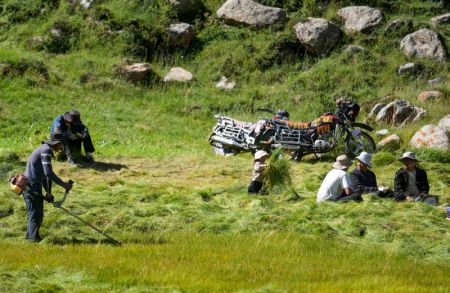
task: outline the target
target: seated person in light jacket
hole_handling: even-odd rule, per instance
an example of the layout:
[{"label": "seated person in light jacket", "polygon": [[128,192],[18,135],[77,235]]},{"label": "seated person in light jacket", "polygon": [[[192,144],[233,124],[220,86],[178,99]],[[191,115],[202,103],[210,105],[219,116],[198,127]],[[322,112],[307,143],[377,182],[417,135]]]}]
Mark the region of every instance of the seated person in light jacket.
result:
[{"label": "seated person in light jacket", "polygon": [[368,153],[363,151],[359,156],[355,158],[357,162],[357,168],[353,170],[350,174],[352,184],[351,189],[356,193],[363,194],[372,193],[380,197],[387,197],[392,195],[392,191],[388,189],[379,190],[377,184],[376,175],[370,170],[368,169],[372,167],[371,161],[372,155]]},{"label": "seated person in light jacket", "polygon": [[394,180],[394,195],[396,200],[400,201],[404,200],[415,201],[422,201],[431,205],[439,203],[437,197],[429,196],[429,185],[426,171],[418,166],[418,161],[414,152],[405,152],[400,160],[405,166],[396,172]]},{"label": "seated person in light jacket", "polygon": [[319,189],[317,196],[317,202],[320,202],[328,200],[335,201],[348,201],[352,200],[357,201],[362,201],[360,194],[354,194],[350,186],[351,186],[351,180],[347,172],[348,169],[352,164],[351,160],[345,155],[341,155],[336,158],[336,162],[332,165],[334,169],[329,172],[324,179]]}]

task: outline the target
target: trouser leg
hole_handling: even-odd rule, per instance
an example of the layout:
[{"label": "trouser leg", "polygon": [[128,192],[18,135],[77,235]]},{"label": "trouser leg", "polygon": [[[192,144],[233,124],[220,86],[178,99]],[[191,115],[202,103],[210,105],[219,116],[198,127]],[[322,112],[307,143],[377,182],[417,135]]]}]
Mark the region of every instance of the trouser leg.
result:
[{"label": "trouser leg", "polygon": [[82,140],[77,140],[70,140],[67,142],[67,146],[65,147],[65,151],[68,158],[71,159],[75,160],[80,158],[81,156],[81,152]]},{"label": "trouser leg", "polygon": [[88,134],[83,140],[83,146],[86,153],[93,153],[95,150],[92,140],[90,135]]},{"label": "trouser leg", "polygon": [[263,183],[258,181],[252,181],[249,186],[248,189],[248,193],[252,194],[256,194],[261,191]]},{"label": "trouser leg", "polygon": [[39,230],[43,220],[43,200],[41,196],[32,195],[29,191],[24,191],[23,196],[27,207],[28,213],[28,221],[27,228],[26,239],[35,242],[39,242],[41,239],[39,232]]},{"label": "trouser leg", "polygon": [[363,201],[362,196],[361,198],[361,193],[353,193],[350,195],[346,195],[345,191],[341,194],[336,196],[334,196],[330,199],[333,201],[340,201],[344,202],[349,201],[354,201],[359,202]]}]

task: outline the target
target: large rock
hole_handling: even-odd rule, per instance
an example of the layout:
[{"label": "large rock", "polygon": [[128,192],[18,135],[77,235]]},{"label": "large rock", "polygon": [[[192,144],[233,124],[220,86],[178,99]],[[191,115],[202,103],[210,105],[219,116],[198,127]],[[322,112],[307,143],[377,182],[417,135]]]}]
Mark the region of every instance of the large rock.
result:
[{"label": "large rock", "polygon": [[386,105],[385,103],[377,103],[372,109],[369,114],[368,116],[371,117],[376,117],[377,115]]},{"label": "large rock", "polygon": [[117,66],[116,71],[117,73],[128,81],[134,84],[148,84],[157,81],[161,78],[157,75],[151,67],[151,65],[147,63],[138,63],[130,64],[127,63]]},{"label": "large rock", "polygon": [[282,9],[273,7],[265,6],[251,0],[227,0],[217,11],[217,16],[222,19],[228,24],[242,24],[251,26],[257,28],[263,28],[275,25],[283,25],[286,21],[286,12]]},{"label": "large rock", "polygon": [[404,37],[401,42],[400,47],[404,54],[409,57],[427,58],[431,58],[438,61],[443,62],[446,60],[446,55],[444,47],[437,33],[431,30],[427,29],[421,29]]},{"label": "large rock", "polygon": [[380,141],[377,145],[377,149],[380,150],[394,150],[399,148],[401,139],[400,138],[397,134],[392,134],[388,136]]},{"label": "large rock", "polygon": [[446,80],[444,78],[440,77],[438,78],[432,79],[427,81],[427,84],[431,86],[437,85],[442,83]]},{"label": "large rock", "polygon": [[300,22],[295,25],[294,29],[299,40],[305,47],[309,52],[316,54],[322,54],[326,53],[330,51],[336,46],[339,41],[341,37],[341,32],[339,28],[333,23],[321,18],[308,18],[307,22]]},{"label": "large rock", "polygon": [[408,63],[406,64],[400,65],[398,70],[398,74],[401,75],[413,74],[418,72],[419,70],[420,72],[420,65],[415,63]]},{"label": "large rock", "polygon": [[235,81],[230,81],[224,76],[222,76],[222,77],[218,83],[216,84],[216,88],[222,89],[225,90],[230,90],[234,88],[236,84]]},{"label": "large rock", "polygon": [[171,24],[168,29],[169,35],[169,45],[173,48],[188,48],[190,45],[193,38],[195,34],[195,30],[193,26],[187,23],[174,23],[176,24]]},{"label": "large rock", "polygon": [[342,17],[345,21],[345,30],[349,32],[364,32],[368,31],[382,23],[383,19],[381,11],[379,9],[373,8],[366,6],[350,6],[338,10],[337,14]]},{"label": "large rock", "polygon": [[449,132],[450,130],[450,114],[447,114],[446,116],[439,121],[438,126],[445,130],[445,131]]},{"label": "large rock", "polygon": [[443,15],[442,15],[431,18],[431,22],[434,26],[444,24],[449,24],[450,22],[450,13],[448,13]]},{"label": "large rock", "polygon": [[193,77],[192,73],[180,67],[173,67],[168,74],[164,77],[163,81],[166,82],[187,82],[192,80],[194,78]]},{"label": "large rock", "polygon": [[371,113],[378,111],[376,115],[376,121],[381,122],[390,123],[394,125],[404,125],[408,123],[413,123],[424,117],[428,113],[423,109],[415,106],[405,101],[401,100],[397,100],[383,106],[380,110],[382,104],[378,104],[372,109]]},{"label": "large rock", "polygon": [[379,137],[382,137],[389,134],[391,132],[387,129],[382,129],[374,133]]},{"label": "large rock", "polygon": [[434,90],[429,90],[431,91],[426,91],[422,92],[417,96],[417,100],[421,102],[429,102],[433,100],[438,100],[443,99],[444,95],[442,92]]},{"label": "large rock", "polygon": [[446,131],[440,127],[435,125],[425,125],[419,130],[415,134],[410,141],[410,145],[415,148],[423,147],[432,148],[444,149],[444,150],[448,149],[449,144],[449,140]]},{"label": "large rock", "polygon": [[348,45],[344,50],[349,56],[353,56],[355,54],[360,53],[365,51],[364,47],[357,45]]}]

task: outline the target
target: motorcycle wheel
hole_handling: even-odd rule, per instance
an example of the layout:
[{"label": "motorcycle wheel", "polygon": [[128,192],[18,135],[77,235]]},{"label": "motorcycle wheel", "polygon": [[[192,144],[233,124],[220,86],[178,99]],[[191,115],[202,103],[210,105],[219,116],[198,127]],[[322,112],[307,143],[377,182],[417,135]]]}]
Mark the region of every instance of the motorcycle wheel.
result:
[{"label": "motorcycle wheel", "polygon": [[376,145],[374,141],[370,135],[362,131],[361,132],[360,134],[356,136],[348,135],[345,140],[345,146],[344,150],[347,155],[351,158],[353,158],[357,156],[363,151],[365,151],[372,154],[374,153],[376,149]]}]

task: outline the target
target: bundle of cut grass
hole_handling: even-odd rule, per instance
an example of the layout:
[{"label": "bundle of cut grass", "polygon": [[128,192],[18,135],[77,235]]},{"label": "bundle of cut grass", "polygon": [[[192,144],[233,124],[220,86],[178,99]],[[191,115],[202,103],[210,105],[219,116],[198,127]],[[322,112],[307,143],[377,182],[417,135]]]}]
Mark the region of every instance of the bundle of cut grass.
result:
[{"label": "bundle of cut grass", "polygon": [[281,149],[276,149],[270,156],[267,163],[267,167],[264,172],[264,185],[269,193],[275,186],[284,187],[288,189],[292,189],[292,184],[291,165],[289,161],[284,157]]}]

